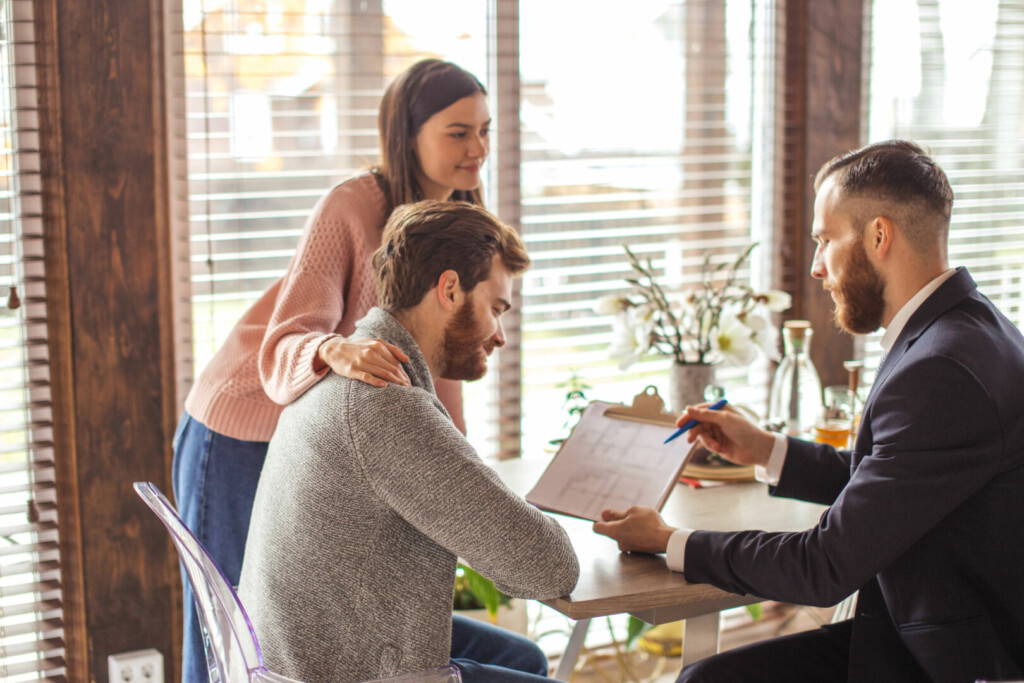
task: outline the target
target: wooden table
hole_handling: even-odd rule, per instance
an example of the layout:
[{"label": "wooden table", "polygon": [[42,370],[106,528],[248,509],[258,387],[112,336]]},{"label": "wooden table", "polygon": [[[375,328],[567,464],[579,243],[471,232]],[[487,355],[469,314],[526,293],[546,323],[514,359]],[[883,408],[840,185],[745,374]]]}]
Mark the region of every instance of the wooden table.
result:
[{"label": "wooden table", "polygon": [[[589,521],[554,515],[569,534],[580,561],[581,571],[577,586],[570,595],[543,602],[577,622],[565,653],[561,659],[556,678],[567,681],[578,656],[591,618],[623,613],[630,613],[649,623],[657,624],[686,619],[686,645],[683,656],[684,665],[718,651],[719,610],[760,601],[756,597],[733,594],[706,584],[690,584],[678,573],[668,569],[663,555],[621,553],[612,539],[593,533]],[[821,505],[769,497],[764,485],[759,483],[738,483],[695,490],[683,485],[676,486],[663,511],[666,521],[674,526],[713,530],[759,529],[773,531],[798,531],[814,526],[824,509]],[[536,459],[515,459],[494,464],[494,468],[512,489],[525,495],[544,469],[544,462]]]}]

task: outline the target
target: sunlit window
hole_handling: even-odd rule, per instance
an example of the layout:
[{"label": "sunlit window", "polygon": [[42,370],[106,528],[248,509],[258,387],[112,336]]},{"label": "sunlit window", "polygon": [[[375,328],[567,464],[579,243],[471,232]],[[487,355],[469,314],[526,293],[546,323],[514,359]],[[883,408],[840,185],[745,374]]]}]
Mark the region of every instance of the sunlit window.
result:
[{"label": "sunlit window", "polygon": [[[770,154],[772,139],[752,126],[752,111],[765,111],[760,74],[768,72],[770,40],[755,41],[773,3],[714,0],[657,0],[629,5],[524,1],[519,8],[519,69],[493,68],[500,55],[489,54],[487,4],[465,0],[438,12],[435,5],[410,0],[362,3],[358,12],[338,3],[189,0],[184,10],[195,369],[199,372],[245,308],[283,271],[314,202],[327,188],[375,161],[377,152],[375,112],[385,83],[415,60],[433,55],[458,62],[485,81],[493,96],[502,83],[487,83],[490,72],[520,74],[522,230],[535,264],[523,281],[523,357],[524,453],[539,455],[562,430],[564,388],[559,385],[573,375],[596,388],[590,397],[626,401],[650,382],[665,387],[667,359],[645,361],[623,373],[609,357],[611,321],[592,312],[596,298],[622,289],[628,273],[622,244],[651,259],[669,287],[693,285],[704,253],[726,259],[769,230],[753,196],[770,197],[770,188],[752,172],[760,157]],[[490,383],[467,386],[470,437],[483,453],[492,453]],[[755,408],[763,399],[763,367],[720,372],[720,379]],[[589,29],[567,36],[563,29],[584,12]],[[502,180],[493,155],[488,173],[492,185]],[[609,50],[609,45],[626,43],[630,50]]]},{"label": "sunlit window", "polygon": [[[983,292],[1019,327],[1024,323],[1024,112],[1021,107],[1024,97],[1024,3],[1019,0],[976,0],[970,3],[953,0],[878,0],[872,4],[870,77],[868,83],[869,141],[898,137],[913,139],[926,148],[948,174],[955,196],[950,235],[950,264],[967,266]],[[875,338],[865,344],[867,357],[876,363],[880,352]]]}]

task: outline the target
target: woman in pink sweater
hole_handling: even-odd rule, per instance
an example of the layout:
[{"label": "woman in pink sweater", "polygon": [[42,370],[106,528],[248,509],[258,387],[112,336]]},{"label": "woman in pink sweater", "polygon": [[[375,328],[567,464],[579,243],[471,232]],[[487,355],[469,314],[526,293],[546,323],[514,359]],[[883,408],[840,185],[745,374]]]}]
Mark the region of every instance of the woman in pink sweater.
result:
[{"label": "woman in pink sweater", "polygon": [[[480,204],[480,168],[488,153],[490,119],[483,87],[475,77],[452,63],[425,59],[399,75],[386,91],[379,110],[381,157],[378,167],[335,186],[316,204],[288,269],[241,318],[194,385],[185,402],[185,412],[174,439],[173,485],[180,514],[234,584],[238,583],[254,494],[268,445],[281,410],[331,371],[381,387],[390,382],[410,384],[399,363],[409,360],[401,350],[381,340],[348,341],[356,323],[377,301],[369,258],[380,243],[382,229],[394,206],[422,199],[454,199]],[[183,680],[190,683],[207,679],[201,636],[190,589],[185,581]],[[438,380],[437,391],[459,429],[464,431],[460,383]],[[460,637],[456,627],[452,654]],[[481,640],[475,632],[462,639]]]}]

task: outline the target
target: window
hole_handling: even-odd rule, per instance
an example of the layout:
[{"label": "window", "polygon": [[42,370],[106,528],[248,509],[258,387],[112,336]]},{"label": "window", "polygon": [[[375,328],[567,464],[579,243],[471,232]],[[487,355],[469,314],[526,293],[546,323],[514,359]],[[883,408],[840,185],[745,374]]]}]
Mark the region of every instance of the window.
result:
[{"label": "window", "polygon": [[201,370],[246,308],[284,271],[315,202],[329,188],[377,160],[377,107],[385,85],[398,73],[417,60],[434,55],[453,59],[483,77],[485,72],[485,4],[464,0],[438,16],[430,4],[408,0],[341,1],[337,0],[185,0],[182,5],[189,235],[191,250],[192,317],[196,373]]},{"label": "window", "polygon": [[[1024,96],[1024,2],[1017,0],[980,0],[970,3],[941,0],[873,2],[872,13],[868,99],[868,139],[874,141],[897,137],[915,140],[929,151],[948,174],[955,196],[950,233],[950,264],[968,266],[980,289],[1018,326],[1024,324],[1024,148],[1020,134],[1024,121],[1020,105]],[[876,366],[881,352],[876,337],[865,345],[865,355]]]},{"label": "window", "polygon": [[[593,397],[626,401],[650,382],[666,386],[666,359],[643,362],[624,375],[608,357],[611,321],[592,312],[595,298],[622,289],[628,270],[621,245],[628,243],[680,286],[694,283],[704,252],[725,260],[756,239],[767,249],[772,190],[768,172],[774,143],[770,129],[752,122],[771,118],[770,83],[774,73],[774,3],[769,0],[658,0],[625,6],[582,2],[449,2],[442,16],[428,3],[405,0],[367,2],[258,0],[186,0],[183,9],[190,243],[195,369],[200,370],[246,307],[283,271],[314,202],[328,187],[376,160],[376,112],[381,92],[393,76],[417,59],[434,56],[451,59],[475,73],[489,88],[499,136],[520,140],[511,148],[496,140],[489,163],[488,204],[508,221],[520,224],[535,265],[522,281],[521,362],[509,354],[495,364],[511,364],[511,372],[467,386],[467,420],[472,441],[487,455],[497,451],[490,412],[496,405],[515,431],[522,412],[522,452],[537,454],[561,431],[563,390],[557,386],[574,371],[599,388]],[[741,400],[760,408],[767,380],[762,369],[722,372]],[[568,40],[563,30],[586,13],[589,27]],[[755,259],[752,276],[763,286],[768,278]],[[510,94],[515,99],[507,109],[494,101]],[[628,41],[629,51],[607,49],[618,41]],[[512,186],[513,206],[500,196]]]},{"label": "window", "polygon": [[0,3],[0,523],[0,680],[19,681],[63,676],[63,637],[50,400],[41,213],[39,151],[32,3],[27,0]]},{"label": "window", "polygon": [[[667,359],[648,360],[622,373],[608,355],[612,322],[591,310],[597,297],[623,289],[628,270],[621,244],[629,244],[677,286],[695,284],[704,253],[728,260],[756,239],[763,243],[747,274],[765,287],[772,204],[773,126],[753,123],[772,121],[777,23],[774,0],[653,0],[625,5],[574,0],[447,1],[444,12],[420,0],[185,0],[182,7],[188,200],[195,368],[198,373],[245,309],[285,268],[314,202],[329,187],[377,159],[376,111],[383,89],[397,73],[424,56],[450,59],[474,73],[488,87],[495,124],[485,192],[489,206],[521,230],[535,264],[521,282],[522,313],[512,316],[523,353],[500,352],[486,380],[466,385],[466,412],[471,442],[485,455],[508,450],[541,457],[565,420],[562,383],[573,371],[596,388],[591,398],[628,400],[650,382],[666,388]],[[767,392],[766,367],[721,372],[732,399],[761,409]],[[587,642],[608,641],[602,619]],[[561,618],[547,616],[538,631],[560,628]],[[585,14],[588,30],[566,33]],[[565,642],[542,641],[554,653]],[[630,50],[608,49],[626,41]]]},{"label": "window", "polygon": [[[586,0],[558,2],[523,0],[521,69],[522,171],[522,230],[535,265],[524,279],[523,367],[524,453],[537,453],[559,430],[564,417],[562,383],[574,372],[595,387],[592,398],[627,402],[647,384],[656,384],[666,397],[668,359],[653,359],[622,371],[608,356],[612,320],[591,310],[596,297],[625,291],[624,277],[632,277],[621,245],[628,244],[639,257],[651,259],[664,284],[685,288],[696,285],[703,256],[710,252],[717,263],[737,256],[752,240],[766,243],[772,190],[760,168],[772,154],[773,139],[752,121],[772,121],[767,82],[774,73],[774,3],[727,0],[661,0],[639,3],[607,3],[598,11]],[[746,368],[718,371],[719,380],[730,387],[730,399],[762,409],[766,381],[755,367],[753,383]],[[564,27],[586,13],[588,30],[575,32],[567,43]]]}]

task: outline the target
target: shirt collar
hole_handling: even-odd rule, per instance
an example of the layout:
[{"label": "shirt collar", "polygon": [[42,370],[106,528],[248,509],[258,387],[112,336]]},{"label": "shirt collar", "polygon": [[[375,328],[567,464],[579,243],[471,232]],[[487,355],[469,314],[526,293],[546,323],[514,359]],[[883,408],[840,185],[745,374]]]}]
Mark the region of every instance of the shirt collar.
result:
[{"label": "shirt collar", "polygon": [[882,337],[880,343],[885,354],[887,354],[911,317],[924,302],[947,280],[956,273],[956,268],[950,268],[925,285],[910,299],[906,302],[891,320]]}]

